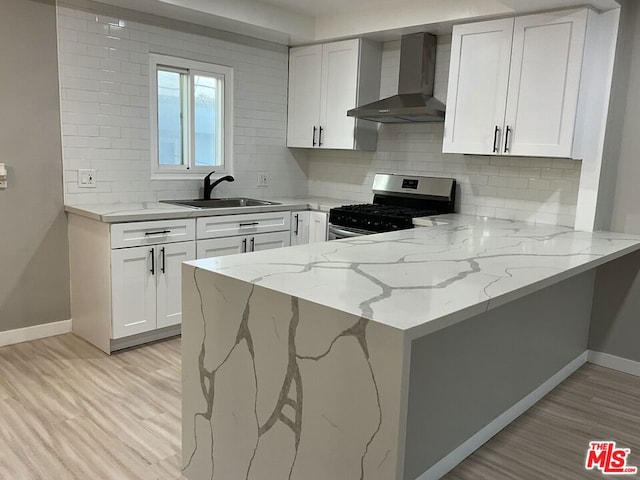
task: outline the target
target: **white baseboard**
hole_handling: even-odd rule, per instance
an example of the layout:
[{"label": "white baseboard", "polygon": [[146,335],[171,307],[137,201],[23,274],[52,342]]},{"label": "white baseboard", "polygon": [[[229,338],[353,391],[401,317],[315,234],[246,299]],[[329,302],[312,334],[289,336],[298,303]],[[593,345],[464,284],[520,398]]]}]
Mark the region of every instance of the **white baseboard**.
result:
[{"label": "white baseboard", "polygon": [[589,350],[587,360],[591,363],[608,368],[640,377],[640,362],[604,353]]},{"label": "white baseboard", "polygon": [[27,341],[34,340],[67,333],[71,332],[72,321],[71,319],[28,327],[0,332],[0,347],[10,345]]},{"label": "white baseboard", "polygon": [[422,474],[415,480],[438,480],[460,463],[491,438],[521,415],[583,365],[587,362],[588,352],[585,351],[532,392],[503,413],[490,423]]}]

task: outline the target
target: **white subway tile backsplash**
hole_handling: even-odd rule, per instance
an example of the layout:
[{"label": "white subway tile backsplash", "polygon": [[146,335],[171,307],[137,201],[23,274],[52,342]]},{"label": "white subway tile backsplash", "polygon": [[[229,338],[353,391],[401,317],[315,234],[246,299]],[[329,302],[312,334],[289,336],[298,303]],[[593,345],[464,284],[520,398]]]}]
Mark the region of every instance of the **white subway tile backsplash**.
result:
[{"label": "white subway tile backsplash", "polygon": [[[68,204],[137,201],[192,197],[199,194],[200,181],[150,181],[149,108],[149,52],[173,55],[232,66],[235,74],[234,144],[236,183],[220,186],[220,193],[255,196],[321,195],[367,202],[371,200],[373,175],[378,172],[404,173],[455,177],[460,185],[459,211],[463,213],[573,226],[581,163],[566,159],[530,158],[442,154],[443,123],[423,124],[380,125],[377,152],[365,152],[288,150],[286,146],[288,52],[267,45],[261,48],[93,13],[63,3],[58,6],[59,48],[66,199]],[[380,96],[385,97],[397,92],[400,45],[397,41],[384,44]],[[445,101],[451,37],[439,37],[436,65],[435,97]],[[77,188],[77,168],[97,169],[97,189],[90,192]],[[257,188],[255,176],[256,171],[269,171],[271,178],[270,188]]]},{"label": "white subway tile backsplash", "polygon": [[[308,167],[309,193],[313,195],[332,195],[356,201],[371,201],[373,175],[378,172],[384,172],[453,177],[457,179],[461,193],[458,203],[458,212],[468,214],[573,226],[581,163],[573,160],[561,159],[442,154],[443,123],[427,124],[380,124],[377,152],[346,152],[313,150],[310,155]],[[384,43],[380,95],[381,99],[396,93],[400,46],[399,42]],[[451,37],[439,37],[436,66],[435,97],[445,101]]]},{"label": "white subway tile backsplash", "polygon": [[[235,80],[234,140],[236,183],[220,187],[222,193],[264,197],[306,195],[308,186],[305,170],[306,155],[286,149],[286,126],[288,67],[288,53],[284,47],[279,48],[265,43],[263,48],[173,30],[166,28],[88,12],[77,6],[66,5],[63,1],[58,4],[59,51],[64,157],[65,201],[70,204],[106,202],[122,202],[194,197],[199,194],[200,181],[154,181],[150,180],[149,52],[179,56],[233,67]],[[89,192],[77,188],[77,168],[96,168],[97,188]],[[269,188],[257,188],[255,171],[270,172],[271,184]]]}]

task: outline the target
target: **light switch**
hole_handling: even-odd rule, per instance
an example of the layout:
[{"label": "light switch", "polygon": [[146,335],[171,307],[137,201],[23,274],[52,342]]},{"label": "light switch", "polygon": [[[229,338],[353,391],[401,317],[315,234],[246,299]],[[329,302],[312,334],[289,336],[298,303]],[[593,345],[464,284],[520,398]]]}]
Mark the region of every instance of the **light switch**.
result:
[{"label": "light switch", "polygon": [[5,163],[0,163],[0,188],[2,189],[6,189],[7,187],[7,178],[8,176],[6,167]]}]

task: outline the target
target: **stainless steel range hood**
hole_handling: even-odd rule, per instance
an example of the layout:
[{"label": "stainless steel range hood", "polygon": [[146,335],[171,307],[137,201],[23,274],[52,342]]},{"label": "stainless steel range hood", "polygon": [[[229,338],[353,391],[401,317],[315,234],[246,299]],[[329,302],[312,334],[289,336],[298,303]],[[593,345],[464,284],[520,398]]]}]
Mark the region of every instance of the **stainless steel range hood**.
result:
[{"label": "stainless steel range hood", "polygon": [[433,97],[436,51],[436,37],[427,33],[417,33],[403,36],[401,40],[400,64],[398,94],[372,103],[349,110],[347,116],[384,123],[429,122],[444,122],[445,105]]}]

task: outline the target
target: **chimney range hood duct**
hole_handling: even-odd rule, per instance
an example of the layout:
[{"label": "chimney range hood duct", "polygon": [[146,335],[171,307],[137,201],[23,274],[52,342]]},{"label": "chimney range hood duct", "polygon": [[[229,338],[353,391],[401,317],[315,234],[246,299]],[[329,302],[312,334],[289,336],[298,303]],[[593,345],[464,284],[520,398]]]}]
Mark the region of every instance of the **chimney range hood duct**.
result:
[{"label": "chimney range hood duct", "polygon": [[444,122],[445,105],[433,97],[436,51],[436,37],[427,33],[417,33],[403,36],[401,40],[400,62],[398,94],[369,104],[352,109],[347,112],[347,116],[383,123],[432,122]]}]

